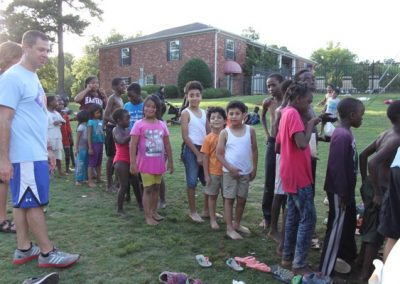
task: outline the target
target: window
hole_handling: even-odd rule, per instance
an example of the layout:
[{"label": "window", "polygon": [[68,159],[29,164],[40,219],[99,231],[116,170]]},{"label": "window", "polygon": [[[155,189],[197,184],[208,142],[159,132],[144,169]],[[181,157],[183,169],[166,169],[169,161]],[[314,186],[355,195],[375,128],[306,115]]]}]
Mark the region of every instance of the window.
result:
[{"label": "window", "polygon": [[121,77],[121,78],[128,87],[131,83],[131,77]]},{"label": "window", "polygon": [[168,49],[167,60],[170,61],[180,60],[181,59],[180,46],[180,41],[178,40],[168,41]]},{"label": "window", "polygon": [[131,65],[131,49],[129,48],[122,48],[120,54],[120,60],[121,66],[127,66]]},{"label": "window", "polygon": [[230,39],[226,39],[225,44],[225,59],[235,60],[235,46],[234,41]]}]

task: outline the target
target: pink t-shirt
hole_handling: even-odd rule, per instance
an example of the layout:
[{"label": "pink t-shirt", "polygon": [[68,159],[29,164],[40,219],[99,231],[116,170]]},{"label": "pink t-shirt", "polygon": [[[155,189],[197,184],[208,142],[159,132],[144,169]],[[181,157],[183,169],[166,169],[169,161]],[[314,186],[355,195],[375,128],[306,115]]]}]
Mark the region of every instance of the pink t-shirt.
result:
[{"label": "pink t-shirt", "polygon": [[277,137],[277,141],[280,145],[280,173],[282,181],[283,190],[288,193],[297,193],[298,189],[311,185],[313,182],[311,167],[311,153],[309,145],[304,151],[297,147],[294,137],[294,134],[305,131],[304,124],[298,111],[294,108],[289,106],[283,109]]},{"label": "pink t-shirt", "polygon": [[155,174],[159,175],[164,173],[166,171],[165,160],[164,156],[165,150],[163,138],[170,135],[166,125],[163,121],[158,120],[153,123],[148,122],[142,119],[135,123],[131,131],[130,136],[139,136],[138,151],[136,162],[139,172],[149,174]]}]

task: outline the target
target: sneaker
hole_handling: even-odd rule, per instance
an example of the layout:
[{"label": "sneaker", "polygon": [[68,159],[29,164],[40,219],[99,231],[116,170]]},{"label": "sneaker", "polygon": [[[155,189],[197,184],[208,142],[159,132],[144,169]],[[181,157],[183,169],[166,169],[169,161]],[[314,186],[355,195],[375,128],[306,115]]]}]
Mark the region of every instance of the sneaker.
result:
[{"label": "sneaker", "polygon": [[46,258],[41,255],[39,255],[38,262],[38,266],[41,267],[57,267],[64,268],[68,267],[72,265],[79,260],[80,256],[79,254],[71,254],[63,252],[56,248],[54,248],[49,254]]},{"label": "sneaker", "polygon": [[36,277],[30,278],[25,280],[22,284],[40,284],[38,283],[45,284],[57,284],[59,280],[59,276],[57,272],[53,272],[51,273],[46,275],[42,277]]},{"label": "sneaker", "polygon": [[17,249],[16,249],[14,253],[13,264],[23,264],[34,259],[38,258],[38,257],[40,254],[40,249],[38,246],[34,245],[32,245],[30,249],[26,252],[22,252],[21,250]]}]

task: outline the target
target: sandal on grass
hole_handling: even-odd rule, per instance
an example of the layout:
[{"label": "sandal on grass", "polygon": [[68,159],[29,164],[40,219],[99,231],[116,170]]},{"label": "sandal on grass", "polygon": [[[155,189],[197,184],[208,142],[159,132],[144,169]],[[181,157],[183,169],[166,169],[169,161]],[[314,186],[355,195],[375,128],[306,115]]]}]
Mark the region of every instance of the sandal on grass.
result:
[{"label": "sandal on grass", "polygon": [[186,281],[189,281],[188,277],[186,273],[178,272],[174,272],[164,271],[159,275],[159,279],[160,283],[167,284],[184,284],[189,283]]},{"label": "sandal on grass", "polygon": [[4,220],[4,221],[0,223],[0,232],[7,233],[16,233],[16,231],[15,224],[10,220]]},{"label": "sandal on grass", "polygon": [[236,257],[234,258],[236,262],[240,263],[241,264],[247,264],[249,262],[253,262],[255,261],[255,257],[251,256],[248,256],[244,257]]},{"label": "sandal on grass", "polygon": [[197,263],[202,267],[203,267],[207,268],[212,266],[212,264],[209,260],[209,258],[201,254],[195,256]]},{"label": "sandal on grass", "polygon": [[239,263],[234,260],[236,259],[230,258],[226,260],[226,262],[227,266],[238,272],[240,272],[244,270],[244,268],[240,266],[240,264]]},{"label": "sandal on grass", "polygon": [[255,262],[250,262],[246,263],[246,267],[253,269],[258,270],[262,272],[268,273],[271,272],[271,268],[267,265],[258,261],[253,261]]}]

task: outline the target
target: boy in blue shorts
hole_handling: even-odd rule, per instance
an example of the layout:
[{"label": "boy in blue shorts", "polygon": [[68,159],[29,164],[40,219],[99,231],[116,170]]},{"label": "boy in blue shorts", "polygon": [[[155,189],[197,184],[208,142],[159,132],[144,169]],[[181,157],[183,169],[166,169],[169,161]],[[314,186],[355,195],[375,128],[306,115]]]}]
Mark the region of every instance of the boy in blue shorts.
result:
[{"label": "boy in blue shorts", "polygon": [[[249,234],[250,230],[241,224],[241,220],[247,199],[250,181],[254,180],[257,171],[258,151],[255,130],[253,127],[244,124],[244,119],[246,115],[247,109],[246,105],[240,101],[230,101],[227,107],[227,115],[230,122],[230,126],[221,131],[217,147],[217,157],[223,166],[223,195],[225,199],[224,204],[224,215],[227,227],[226,232],[227,236],[235,240],[243,238],[239,233]],[[233,205],[236,198],[235,220],[233,220]]]}]

